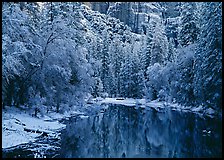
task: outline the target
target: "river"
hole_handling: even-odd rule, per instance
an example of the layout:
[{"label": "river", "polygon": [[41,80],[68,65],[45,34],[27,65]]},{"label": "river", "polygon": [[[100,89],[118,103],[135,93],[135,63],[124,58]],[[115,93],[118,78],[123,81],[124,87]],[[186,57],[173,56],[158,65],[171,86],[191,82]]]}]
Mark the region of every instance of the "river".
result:
[{"label": "river", "polygon": [[62,139],[61,156],[64,157],[221,157],[222,151],[222,122],[214,118],[206,117],[201,117],[198,115],[193,113],[168,110],[162,110],[158,111],[152,108],[140,108],[118,105],[110,105],[107,109],[96,114],[85,118],[72,118],[66,128],[62,133]]},{"label": "river", "polygon": [[[197,114],[189,112],[183,112],[167,109],[156,110],[149,107],[143,108],[135,106],[127,106],[112,104],[107,104],[96,112],[92,112],[87,115],[71,117],[66,123],[66,128],[61,131],[61,138],[57,144],[57,151],[51,152],[51,156],[47,155],[45,157],[70,158],[76,158],[115,157],[144,157],[157,158],[176,157],[193,158],[204,157],[209,158],[218,157],[222,157],[222,120],[205,116],[201,116]],[[53,156],[53,153],[58,156]]]}]

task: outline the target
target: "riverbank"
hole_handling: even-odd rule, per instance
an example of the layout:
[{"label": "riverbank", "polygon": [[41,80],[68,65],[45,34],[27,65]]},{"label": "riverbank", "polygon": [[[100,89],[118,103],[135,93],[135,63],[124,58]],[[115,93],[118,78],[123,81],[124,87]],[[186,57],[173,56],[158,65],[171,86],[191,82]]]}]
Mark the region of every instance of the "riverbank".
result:
[{"label": "riverbank", "polygon": [[163,101],[154,100],[152,101],[148,101],[145,99],[139,99],[127,98],[123,98],[119,97],[121,98],[104,98],[106,99],[100,98],[96,98],[91,100],[91,103],[104,104],[119,104],[127,106],[133,106],[145,108],[150,107],[155,109],[159,111],[161,109],[169,109],[179,111],[188,112],[192,112],[198,114],[202,116],[208,116],[212,118],[216,115],[217,115],[217,113],[214,109],[210,108],[206,108],[206,107],[201,105],[199,106],[184,106],[177,103],[171,103]]},{"label": "riverbank", "polygon": [[64,128],[65,128],[66,125],[59,122],[59,120],[63,119],[70,117],[72,113],[66,113],[62,114],[53,112],[49,112],[48,114],[42,116],[34,117],[33,117],[31,113],[25,109],[13,107],[10,107],[6,106],[5,109],[2,109],[2,148],[7,148],[12,147],[17,145],[35,141],[37,137],[42,136],[48,136],[58,137],[58,131]]},{"label": "riverbank", "polygon": [[204,115],[212,117],[217,113],[211,108],[206,108],[202,106],[194,107],[189,107],[171,103],[156,101],[157,100],[148,102],[144,99],[120,98],[96,98],[88,101],[87,104],[82,107],[83,111],[71,111],[63,113],[59,113],[53,112],[45,113],[43,116],[33,117],[31,113],[25,108],[23,109],[19,109],[15,107],[10,107],[6,106],[5,109],[2,109],[2,148],[7,148],[15,146],[21,144],[35,141],[37,137],[42,136],[48,135],[58,137],[58,131],[65,128],[65,124],[62,124],[60,120],[67,119],[72,116],[76,115],[80,115],[81,118],[85,117],[84,114],[85,110],[89,110],[93,111],[95,107],[96,111],[101,108],[100,105],[103,104],[119,104],[127,106],[133,106],[145,108],[150,107],[156,110],[164,109],[168,109],[185,112],[192,112],[204,116]]}]

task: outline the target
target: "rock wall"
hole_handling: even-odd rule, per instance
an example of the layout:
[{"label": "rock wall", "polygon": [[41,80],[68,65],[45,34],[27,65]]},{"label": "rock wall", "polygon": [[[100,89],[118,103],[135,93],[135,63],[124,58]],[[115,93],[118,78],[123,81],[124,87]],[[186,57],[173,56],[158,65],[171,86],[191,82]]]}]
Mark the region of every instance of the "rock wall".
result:
[{"label": "rock wall", "polygon": [[142,31],[142,25],[143,23],[147,23],[150,19],[151,17],[155,17],[156,16],[160,18],[162,18],[162,11],[159,3],[155,2],[88,2],[89,7],[93,10],[98,11],[101,13],[110,15],[113,17],[117,18],[122,22],[130,27],[131,27],[132,31],[136,33],[141,33]]}]

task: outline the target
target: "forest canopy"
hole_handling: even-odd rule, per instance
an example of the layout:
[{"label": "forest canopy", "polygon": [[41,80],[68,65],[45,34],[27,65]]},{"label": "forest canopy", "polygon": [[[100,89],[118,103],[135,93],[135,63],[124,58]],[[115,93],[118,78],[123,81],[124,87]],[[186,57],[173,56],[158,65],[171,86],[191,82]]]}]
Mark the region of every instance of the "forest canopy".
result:
[{"label": "forest canopy", "polygon": [[[176,102],[183,105],[196,106],[203,105],[221,110],[222,101],[222,2],[177,2],[171,7],[165,2],[122,2],[112,3],[100,8],[93,5],[86,5],[80,2],[47,2],[43,3],[31,2],[2,2],[2,100],[3,106],[16,106],[25,105],[50,110],[52,106],[56,107],[56,111],[69,109],[76,105],[82,105],[87,97],[112,97],[145,98],[150,101],[156,99],[161,101]],[[154,6],[151,13],[146,14],[139,10],[143,5],[147,7]],[[123,14],[118,13],[119,8]]]}]

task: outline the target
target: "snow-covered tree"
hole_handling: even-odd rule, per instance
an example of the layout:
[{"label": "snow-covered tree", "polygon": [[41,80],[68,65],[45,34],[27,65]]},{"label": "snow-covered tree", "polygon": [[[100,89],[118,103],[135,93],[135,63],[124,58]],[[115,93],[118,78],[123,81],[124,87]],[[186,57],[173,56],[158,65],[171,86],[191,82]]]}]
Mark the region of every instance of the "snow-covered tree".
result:
[{"label": "snow-covered tree", "polygon": [[32,32],[34,29],[33,23],[29,17],[31,15],[27,14],[27,11],[22,7],[24,3],[3,3],[2,29],[3,41],[2,51],[3,75],[2,82],[3,88],[3,97],[7,99],[6,102],[7,105],[11,105],[14,104],[18,106],[20,102],[23,104],[27,98],[24,94],[27,92],[27,85],[30,85],[30,77],[36,72],[36,68],[38,68],[38,64],[35,63],[40,59],[41,55],[41,49],[39,45],[35,43],[34,37],[37,36]]},{"label": "snow-covered tree", "polygon": [[127,97],[142,98],[144,95],[145,88],[144,79],[144,74],[142,68],[141,70],[140,60],[136,49],[138,48],[133,47],[133,44],[125,44],[128,46],[125,46],[125,57],[121,67],[120,75],[119,75],[121,80],[120,83],[120,91],[122,96]]},{"label": "snow-covered tree", "polygon": [[100,97],[103,93],[103,84],[100,78],[96,77],[94,78],[94,82],[92,94],[94,97]]},{"label": "snow-covered tree", "polygon": [[153,100],[158,98],[158,95],[162,85],[161,82],[161,65],[159,63],[155,63],[154,65],[148,67],[146,74],[147,72],[147,79],[146,83],[147,89],[146,97],[150,100]]},{"label": "snow-covered tree", "polygon": [[164,64],[164,63],[167,59],[168,45],[168,41],[166,35],[165,37],[164,25],[160,21],[158,22],[157,22],[153,37],[151,53],[151,60],[150,64],[153,65],[155,63],[157,63]]},{"label": "snow-covered tree", "polygon": [[102,68],[101,69],[101,78],[103,82],[104,86],[104,92],[108,92],[110,88],[111,84],[110,85],[111,79],[110,71],[109,67],[111,62],[110,63],[109,51],[109,47],[110,41],[109,43],[109,38],[108,34],[104,31],[103,33],[104,33],[103,39],[103,43],[101,57]]},{"label": "snow-covered tree", "polygon": [[150,19],[149,24],[145,25],[146,27],[146,34],[145,38],[144,51],[143,51],[145,55],[145,60],[142,60],[145,70],[145,77],[146,75],[146,71],[149,66],[155,64],[153,63],[157,63],[164,64],[167,58],[168,46],[168,42],[167,38],[165,34],[165,30],[164,25],[159,17],[158,18],[157,16]]},{"label": "snow-covered tree", "polygon": [[[29,95],[28,89],[32,87],[35,93],[40,93],[40,97],[46,97],[47,101],[46,102],[47,105],[53,105],[57,106],[57,111],[62,103],[68,103],[71,105],[90,91],[92,84],[92,69],[86,58],[86,48],[82,46],[84,41],[83,37],[84,33],[83,30],[84,26],[81,21],[82,16],[75,16],[76,13],[80,15],[79,9],[74,10],[73,17],[64,15],[60,12],[54,18],[51,23],[47,23],[48,19],[44,19],[49,12],[43,12],[43,14],[38,14],[36,10],[32,12],[32,6],[37,4],[29,4],[25,5],[22,3],[4,3],[3,10],[3,89],[4,104],[9,105],[15,104],[18,105],[28,102],[28,98],[32,99],[32,95],[35,99],[35,94]],[[34,16],[40,16],[41,21],[36,25]],[[61,5],[58,3],[58,7],[65,7],[65,4]],[[66,14],[70,14],[69,10],[67,10]],[[75,22],[73,26],[73,21]]]},{"label": "snow-covered tree", "polygon": [[131,77],[134,82],[132,97],[139,98],[143,98],[143,97],[145,94],[145,84],[144,71],[141,67],[141,65],[138,53],[137,53],[139,48],[135,46],[135,45],[133,42],[134,48],[133,46],[133,51],[131,59],[132,61],[132,73]]},{"label": "snow-covered tree", "polygon": [[124,61],[121,66],[121,67],[120,71],[121,69],[120,75],[119,75],[121,79],[120,92],[122,96],[127,97],[131,97],[131,88],[133,85],[133,80],[131,79],[132,69],[131,56],[130,54],[131,50],[130,46],[125,47],[128,48],[128,52],[125,52],[125,56]]},{"label": "snow-covered tree", "polygon": [[197,45],[194,67],[194,92],[197,98],[198,103],[208,104],[211,107],[221,107],[222,83],[222,2],[207,2],[201,4],[201,8],[199,20],[200,27],[200,31],[198,46]]},{"label": "snow-covered tree", "polygon": [[[152,12],[163,12],[160,14],[149,13],[148,21],[141,23],[144,31],[140,34],[133,33],[122,21],[129,25],[134,25],[135,32],[139,32],[140,17],[133,21],[135,24],[126,23],[128,15],[122,15],[116,12],[118,19],[98,12],[78,2],[47,2],[40,5],[36,2],[3,2],[2,15],[2,95],[3,105],[17,105],[42,106],[47,106],[49,110],[53,105],[58,112],[83,102],[86,95],[91,94],[95,97],[108,93],[111,97],[120,96],[138,98],[145,96],[150,100],[157,99],[168,101],[176,101],[182,104],[204,104],[217,107],[221,106],[222,46],[222,15],[221,2],[195,3],[196,2],[181,3],[181,8],[179,3],[174,3],[170,6],[166,3],[152,3],[155,8]],[[130,3],[125,4],[117,2],[115,6],[122,8],[131,8],[135,6]],[[175,34],[179,23],[179,35]],[[177,39],[181,46],[177,46]],[[177,8],[181,9],[179,15]],[[136,7],[141,7],[140,2]],[[165,9],[161,7],[166,4]]]},{"label": "snow-covered tree", "polygon": [[178,38],[179,38],[179,42],[182,46],[186,46],[194,43],[197,41],[197,37],[199,32],[199,29],[197,25],[197,18],[196,14],[197,8],[196,2],[184,2],[182,3],[181,4],[181,23],[180,30]]},{"label": "snow-covered tree", "polygon": [[145,26],[147,27],[146,32],[145,41],[143,53],[144,55],[142,57],[142,61],[144,68],[145,74],[146,76],[146,72],[147,68],[151,63],[152,45],[154,29],[153,30],[154,26],[152,26],[152,24],[147,25],[149,26]]},{"label": "snow-covered tree", "polygon": [[121,42],[120,41],[118,36],[115,36],[114,40],[113,41],[109,47],[109,54],[111,61],[111,65],[114,77],[113,82],[114,80],[113,85],[114,83],[113,89],[113,93],[114,95],[118,95],[119,97],[120,91],[120,76],[119,78],[120,71],[122,60],[123,59],[122,55],[124,55],[124,53]]},{"label": "snow-covered tree", "polygon": [[173,38],[170,38],[170,41],[168,43],[168,50],[167,57],[167,61],[170,62],[174,61],[176,58],[176,54],[177,56],[176,52],[175,43]]},{"label": "snow-covered tree", "polygon": [[176,66],[177,64],[176,73],[178,78],[176,81],[178,85],[178,90],[176,94],[176,98],[179,103],[186,104],[193,104],[195,100],[194,98],[193,87],[193,79],[194,75],[193,70],[194,56],[195,50],[195,46],[196,45],[192,44],[184,48],[178,50],[179,53],[176,60]]}]

